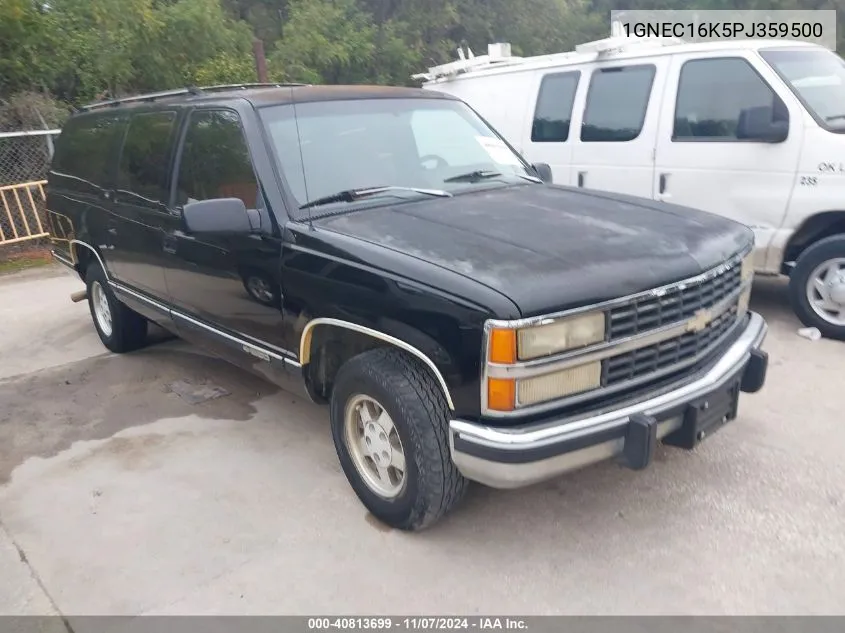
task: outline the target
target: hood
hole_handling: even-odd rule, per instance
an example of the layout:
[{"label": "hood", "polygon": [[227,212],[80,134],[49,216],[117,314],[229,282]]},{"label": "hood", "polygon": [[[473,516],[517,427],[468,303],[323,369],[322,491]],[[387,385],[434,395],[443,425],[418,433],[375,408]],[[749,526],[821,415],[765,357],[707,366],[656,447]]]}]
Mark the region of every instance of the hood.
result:
[{"label": "hood", "polygon": [[746,226],[710,213],[635,197],[556,186],[525,185],[460,194],[448,199],[440,198],[368,209],[315,220],[316,225],[371,242],[476,280],[510,298],[526,317],[609,300],[691,277],[714,267],[750,244],[754,235]]}]

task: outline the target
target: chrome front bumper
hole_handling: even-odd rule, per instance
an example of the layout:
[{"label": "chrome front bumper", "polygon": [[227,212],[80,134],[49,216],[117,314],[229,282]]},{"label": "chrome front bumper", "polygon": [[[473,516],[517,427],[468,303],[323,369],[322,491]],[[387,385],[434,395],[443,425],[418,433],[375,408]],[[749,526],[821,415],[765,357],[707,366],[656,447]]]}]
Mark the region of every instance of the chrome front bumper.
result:
[{"label": "chrome front bumper", "polygon": [[495,488],[516,488],[536,483],[602,460],[620,456],[631,468],[643,468],[650,463],[657,440],[689,448],[736,415],[736,405],[739,391],[755,393],[764,384],[768,357],[760,349],[769,328],[761,315],[752,312],[744,329],[736,340],[712,366],[639,402],[623,404],[586,415],[555,419],[527,426],[502,428],[461,420],[450,420],[449,440],[452,458],[458,468],[467,478]]}]

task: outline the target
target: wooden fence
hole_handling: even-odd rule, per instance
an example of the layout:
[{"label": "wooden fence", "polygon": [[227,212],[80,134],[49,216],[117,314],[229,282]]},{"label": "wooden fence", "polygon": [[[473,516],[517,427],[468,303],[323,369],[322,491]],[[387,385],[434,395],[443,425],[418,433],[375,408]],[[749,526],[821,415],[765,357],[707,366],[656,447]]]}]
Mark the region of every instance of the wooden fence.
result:
[{"label": "wooden fence", "polygon": [[0,247],[9,244],[46,237],[50,234],[45,230],[46,216],[45,202],[46,198],[44,188],[47,180],[41,180],[17,184],[0,186]]}]

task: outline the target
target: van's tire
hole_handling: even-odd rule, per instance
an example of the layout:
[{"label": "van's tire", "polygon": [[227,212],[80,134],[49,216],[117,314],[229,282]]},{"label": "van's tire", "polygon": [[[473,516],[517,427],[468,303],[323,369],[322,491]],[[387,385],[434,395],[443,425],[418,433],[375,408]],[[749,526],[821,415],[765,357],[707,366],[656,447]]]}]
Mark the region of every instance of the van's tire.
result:
[{"label": "van's tire", "polygon": [[129,308],[117,299],[107,281],[105,273],[97,261],[89,265],[85,276],[89,308],[95,328],[103,344],[112,352],[123,353],[137,350],[145,345],[148,331],[148,322],[145,318]]},{"label": "van's tire", "polygon": [[[332,434],[340,463],[350,484],[365,507],[379,520],[392,527],[408,531],[417,531],[429,527],[446,514],[461,500],[470,483],[459,472],[451,459],[448,440],[449,409],[439,385],[425,366],[413,357],[395,349],[378,349],[363,353],[347,361],[340,369],[334,382],[330,406]],[[379,464],[385,477],[377,477]],[[404,472],[395,466],[404,462]]]},{"label": "van's tire", "polygon": [[[789,288],[790,301],[794,311],[805,326],[817,328],[823,336],[832,339],[845,340],[845,235],[836,235],[819,241],[807,248],[799,257],[790,275]],[[824,283],[828,309],[819,305],[822,295],[817,288]],[[829,272],[822,278],[822,272],[826,267]]]}]

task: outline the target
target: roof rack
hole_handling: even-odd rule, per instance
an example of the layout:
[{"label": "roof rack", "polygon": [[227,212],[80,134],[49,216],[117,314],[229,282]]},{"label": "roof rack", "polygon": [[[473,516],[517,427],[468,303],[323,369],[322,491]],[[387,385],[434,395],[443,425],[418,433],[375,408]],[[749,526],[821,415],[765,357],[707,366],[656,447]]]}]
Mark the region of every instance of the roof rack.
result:
[{"label": "roof rack", "polygon": [[413,74],[412,78],[417,80],[432,81],[478,70],[519,65],[537,61],[558,61],[592,54],[599,58],[607,57],[640,48],[653,48],[683,44],[685,40],[674,38],[644,38],[626,37],[615,24],[610,37],[577,45],[574,51],[531,57],[511,56],[511,44],[492,44],[488,46],[488,55],[476,57],[469,48],[465,56],[463,49],[458,49],[459,60],[429,68],[427,73]]},{"label": "roof rack", "polygon": [[468,46],[466,54],[461,46],[457,50],[459,59],[453,62],[431,67],[426,72],[412,75],[412,79],[430,81],[442,77],[451,76],[494,66],[503,66],[519,64],[523,61],[523,57],[512,56],[510,43],[497,43],[488,45],[488,54],[476,57]]},{"label": "roof rack", "polygon": [[116,106],[129,103],[146,102],[152,102],[164,98],[189,95],[196,96],[211,93],[238,90],[291,87],[298,87],[308,85],[300,83],[245,83],[241,84],[224,84],[200,87],[190,86],[184,88],[138,95],[124,98],[107,100],[93,103],[81,107],[80,111],[88,111],[100,108]]}]

